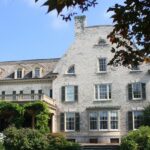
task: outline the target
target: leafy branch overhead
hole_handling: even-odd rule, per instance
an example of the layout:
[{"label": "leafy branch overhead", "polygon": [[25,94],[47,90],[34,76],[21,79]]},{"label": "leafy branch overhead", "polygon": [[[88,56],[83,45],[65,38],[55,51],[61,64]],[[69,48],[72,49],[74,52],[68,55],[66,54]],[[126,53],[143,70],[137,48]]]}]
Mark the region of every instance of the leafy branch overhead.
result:
[{"label": "leafy branch overhead", "polygon": [[[87,11],[89,7],[95,7],[96,3],[97,5],[97,0],[46,0],[44,4],[43,5],[43,6],[47,6],[48,7],[48,11],[47,11],[48,13],[54,10],[56,10],[58,13],[59,14],[64,18],[62,19],[67,21],[72,19],[70,18],[76,14],[76,12],[75,11],[71,12],[69,12],[69,13],[65,15],[66,14],[60,14],[63,10],[65,8],[69,9],[69,8],[73,9],[71,8],[75,9],[76,5],[81,11],[82,12],[83,12]],[[41,0],[35,0],[35,2],[39,1]]]},{"label": "leafy branch overhead", "polygon": [[[109,8],[108,11],[113,13],[112,17],[114,24],[114,28],[112,32],[108,35],[108,38],[113,45],[114,43],[112,50],[111,50],[114,54],[114,56],[112,60],[111,60],[109,64],[112,65],[119,66],[117,65],[130,66],[136,66],[145,61],[146,61],[150,62],[149,55],[150,57],[150,0],[124,0],[124,4],[122,5],[117,4],[113,7]],[[44,6],[48,6],[48,12],[55,10],[58,12],[58,15],[62,16],[64,21],[65,20],[67,21],[72,19],[70,18],[76,14],[75,12],[76,8],[80,9],[82,13],[89,10],[87,9],[90,7],[94,7],[97,3],[98,0],[45,0]],[[64,14],[63,10],[65,9],[63,8],[67,8],[67,13],[69,14]],[[36,2],[41,0],[35,0]],[[71,13],[70,9],[72,9]]]},{"label": "leafy branch overhead", "polygon": [[114,28],[113,30],[108,36],[112,44],[116,44],[116,48],[112,48],[112,52],[116,55],[114,57],[110,62],[110,64],[117,65],[122,65],[124,66],[133,65],[135,66],[143,62],[148,60],[147,57],[149,58],[150,54],[150,1],[148,0],[126,0],[123,5],[119,5],[117,4],[113,7],[108,9],[108,11],[110,11],[114,13],[112,16],[114,24]]}]

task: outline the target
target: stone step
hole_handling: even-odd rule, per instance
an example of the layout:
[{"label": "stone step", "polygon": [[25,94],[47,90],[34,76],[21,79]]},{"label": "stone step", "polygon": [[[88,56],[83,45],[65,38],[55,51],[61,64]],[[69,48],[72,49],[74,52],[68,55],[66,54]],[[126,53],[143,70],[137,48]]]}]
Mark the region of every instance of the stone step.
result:
[{"label": "stone step", "polygon": [[119,145],[84,145],[83,147],[82,145],[82,150],[118,150],[119,149]]}]

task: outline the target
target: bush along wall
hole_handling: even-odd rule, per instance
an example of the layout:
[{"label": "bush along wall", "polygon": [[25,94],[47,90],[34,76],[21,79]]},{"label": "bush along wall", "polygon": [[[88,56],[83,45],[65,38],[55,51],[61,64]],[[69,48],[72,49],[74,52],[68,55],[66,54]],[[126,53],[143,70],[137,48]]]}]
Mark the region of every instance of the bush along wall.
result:
[{"label": "bush along wall", "polygon": [[2,123],[0,127],[0,131],[1,131],[9,126],[13,125],[18,128],[19,128],[23,127],[26,120],[25,121],[25,116],[27,115],[31,118],[31,122],[29,127],[33,128],[38,129],[44,132],[49,130],[48,123],[48,121],[51,116],[50,110],[48,108],[47,104],[41,101],[37,101],[32,103],[27,103],[23,105],[15,104],[17,103],[7,102],[0,102],[0,118]]},{"label": "bush along wall", "polygon": [[120,150],[150,150],[150,127],[148,126],[145,126],[141,127],[138,129],[134,131],[129,132],[127,136],[123,137],[121,141]]},{"label": "bush along wall", "polygon": [[14,127],[9,127],[11,128],[7,128],[4,132],[5,137],[4,140],[4,144],[5,150],[80,150],[80,148],[79,144],[75,143],[69,142],[65,139],[63,135],[55,134],[48,134],[42,133],[38,130],[32,129],[27,129],[21,128],[23,129],[18,129]]}]

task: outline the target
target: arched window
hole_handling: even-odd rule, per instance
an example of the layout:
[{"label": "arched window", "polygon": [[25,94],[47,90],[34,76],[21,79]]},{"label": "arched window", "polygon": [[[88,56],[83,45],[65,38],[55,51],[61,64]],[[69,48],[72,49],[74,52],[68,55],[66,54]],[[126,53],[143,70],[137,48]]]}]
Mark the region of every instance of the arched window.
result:
[{"label": "arched window", "polygon": [[69,67],[67,73],[68,74],[75,74],[75,66],[73,65]]}]

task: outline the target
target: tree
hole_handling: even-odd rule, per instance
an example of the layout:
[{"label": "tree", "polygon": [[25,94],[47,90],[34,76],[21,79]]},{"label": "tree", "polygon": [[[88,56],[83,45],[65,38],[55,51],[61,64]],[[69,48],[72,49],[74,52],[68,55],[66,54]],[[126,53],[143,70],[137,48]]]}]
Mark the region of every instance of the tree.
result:
[{"label": "tree", "polygon": [[146,126],[142,126],[144,127],[140,127],[139,129],[129,132],[126,136],[124,136],[121,140],[120,150],[149,150],[150,148],[150,127]]},{"label": "tree", "polygon": [[[115,6],[108,9],[108,11],[109,11],[113,12],[112,19],[113,17],[114,27],[113,31],[107,36],[112,44],[116,44],[114,45],[111,51],[115,54],[114,55],[113,59],[108,64],[116,66],[120,65],[132,67],[130,66],[136,66],[144,62],[144,61],[149,62],[150,62],[149,56],[150,54],[150,27],[149,29],[150,23],[150,1],[148,0],[125,0],[124,5],[120,5],[116,4]],[[90,7],[95,7],[96,4],[98,4],[97,0],[44,0],[46,1],[43,5],[48,7],[48,12],[50,12],[54,10],[57,10],[58,14],[63,17],[63,19],[67,21],[70,20],[72,16],[76,15],[76,11],[70,12],[69,10],[71,7],[74,11],[77,6],[81,11],[82,12],[88,11],[89,6]],[[64,8],[68,8],[69,13],[67,15],[63,14],[62,13],[62,12]],[[41,0],[35,0],[36,2]]]},{"label": "tree", "polygon": [[143,115],[143,121],[144,125],[150,126],[150,105],[148,105],[148,106],[144,108]]}]

